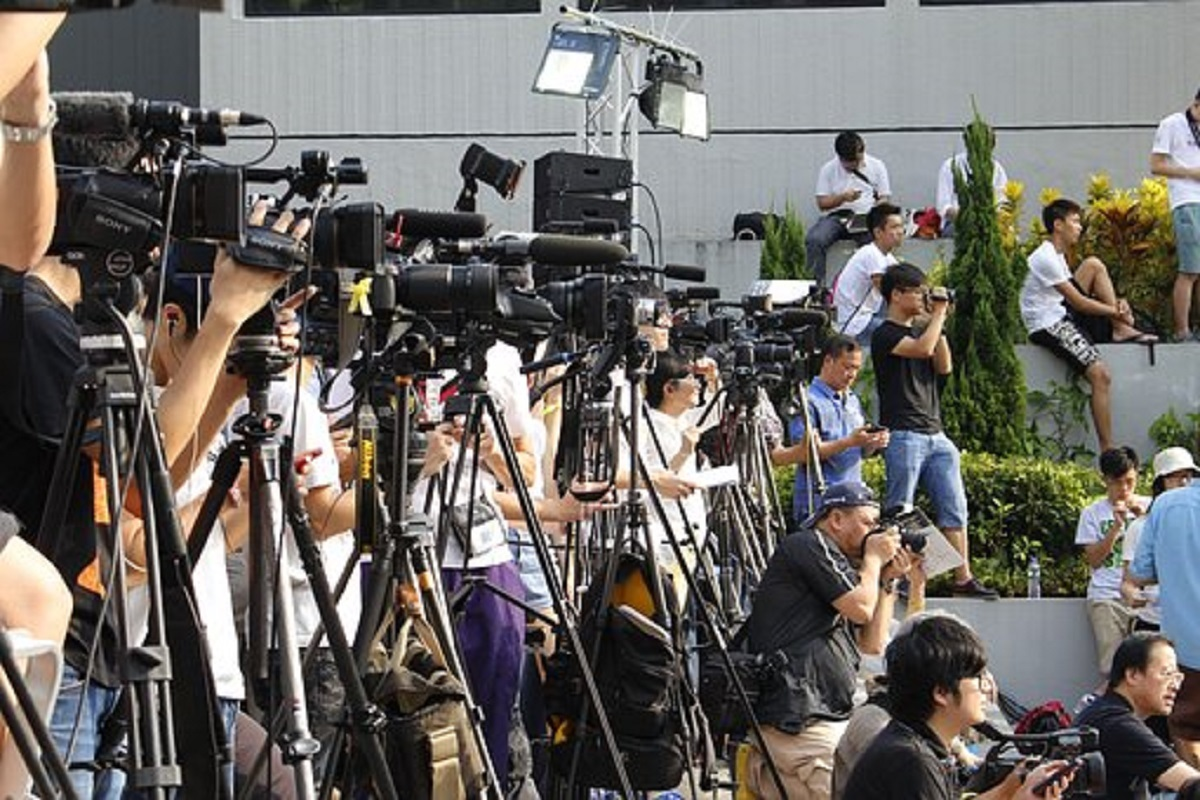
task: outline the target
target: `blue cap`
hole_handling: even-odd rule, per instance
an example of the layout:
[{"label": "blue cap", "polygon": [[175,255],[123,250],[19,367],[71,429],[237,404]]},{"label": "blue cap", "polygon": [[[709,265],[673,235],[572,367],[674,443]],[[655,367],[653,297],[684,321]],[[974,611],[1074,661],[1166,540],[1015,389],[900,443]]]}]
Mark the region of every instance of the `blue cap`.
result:
[{"label": "blue cap", "polygon": [[803,527],[812,527],[831,510],[839,508],[848,508],[862,506],[870,506],[879,507],[879,503],[873,491],[863,483],[856,481],[846,481],[829,486],[821,497],[817,506],[816,511],[803,522]]}]

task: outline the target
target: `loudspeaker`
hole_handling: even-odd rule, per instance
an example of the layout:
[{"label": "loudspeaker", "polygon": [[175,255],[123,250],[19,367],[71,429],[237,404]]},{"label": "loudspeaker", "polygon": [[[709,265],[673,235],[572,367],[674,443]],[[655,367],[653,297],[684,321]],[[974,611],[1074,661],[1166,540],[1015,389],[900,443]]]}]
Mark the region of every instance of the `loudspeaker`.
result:
[{"label": "loudspeaker", "polygon": [[631,160],[566,152],[553,152],[536,159],[534,169],[534,196],[558,193],[610,194],[630,189],[633,179],[633,169]]},{"label": "loudspeaker", "polygon": [[596,220],[612,220],[616,222],[618,230],[624,231],[629,229],[631,220],[631,208],[628,200],[616,200],[606,197],[559,193],[534,195],[534,231],[541,231],[548,224],[554,222],[584,222]]}]

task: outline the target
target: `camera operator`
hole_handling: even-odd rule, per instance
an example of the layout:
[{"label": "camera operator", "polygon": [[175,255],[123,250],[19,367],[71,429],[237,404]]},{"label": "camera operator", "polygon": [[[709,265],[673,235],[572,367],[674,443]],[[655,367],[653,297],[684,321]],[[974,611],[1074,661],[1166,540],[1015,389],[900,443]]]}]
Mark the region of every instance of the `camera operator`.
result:
[{"label": "camera operator", "polygon": [[[21,331],[0,341],[0,359],[8,366],[0,392],[0,443],[8,457],[0,465],[0,503],[16,511],[32,535],[40,529],[49,482],[66,422],[76,371],[84,364],[79,331],[71,310],[83,292],[78,274],[54,257],[46,257],[26,276],[15,278],[14,292],[6,292],[3,327],[19,321]],[[95,757],[104,725],[115,709],[121,686],[116,634],[111,614],[99,619],[103,602],[97,558],[97,530],[93,514],[93,467],[90,455],[79,453],[65,528],[55,532],[47,553],[72,591],[74,606],[64,648],[65,665],[50,730],[67,762],[90,763]],[[162,395],[158,412],[167,463],[174,464],[201,425],[203,413],[220,375],[228,348],[240,324],[266,303],[285,276],[241,266],[222,250],[214,268],[213,298],[206,325],[179,366],[178,377]],[[122,526],[131,582],[137,582],[144,559],[143,529],[133,520]],[[80,796],[92,796],[94,774],[86,768],[71,771],[73,785]],[[120,796],[120,775],[102,791],[103,796]],[[67,753],[80,705],[84,708],[72,753]],[[93,660],[88,654],[99,629],[101,641]],[[261,222],[266,208],[260,208],[251,222]],[[278,224],[281,231],[291,222],[289,215]],[[303,235],[308,223],[300,224],[294,234]]]},{"label": "camera operator", "polygon": [[[765,740],[791,800],[830,797],[834,751],[852,710],[860,652],[879,653],[883,648],[894,609],[894,582],[910,570],[913,554],[901,547],[899,531],[878,529],[879,507],[872,490],[858,482],[843,482],[830,487],[822,497],[820,509],[777,547],[762,578],[748,623],[750,652],[786,655],[788,666],[763,689],[755,708]],[[755,748],[748,764],[747,785],[762,798],[779,797],[761,754]]]},{"label": "camera operator", "polygon": [[846,335],[834,334],[824,344],[821,370],[807,390],[807,415],[802,411],[790,423],[790,438],[792,445],[776,449],[771,456],[776,465],[797,464],[793,502],[793,517],[798,522],[813,512],[817,500],[815,470],[809,463],[811,449],[816,448],[825,485],[829,486],[846,481],[861,481],[862,458],[886,447],[889,437],[887,429],[867,424],[859,396],[851,389],[862,367],[863,353],[857,341]]},{"label": "camera operator", "polygon": [[50,97],[48,60],[44,48],[64,17],[63,13],[28,13],[0,12],[0,264],[16,270],[25,270],[40,258],[50,243],[55,219],[56,187],[50,133],[56,118]]},{"label": "camera operator", "polygon": [[[953,739],[985,718],[986,695],[992,679],[986,669],[986,653],[978,636],[962,622],[945,615],[931,615],[918,620],[889,643],[886,653],[888,698],[892,720],[856,762],[845,788],[845,797],[857,800],[953,800],[961,795],[953,771],[955,760],[950,750]],[[1014,769],[1002,783],[979,796],[980,800],[1061,798],[1073,774],[1063,773],[1040,793],[1036,789],[1066,763],[1051,760],[1024,774]]]},{"label": "camera operator", "polygon": [[[873,334],[871,347],[880,403],[880,424],[890,429],[890,439],[884,454],[887,484],[886,507],[912,506],[919,483],[929,493],[936,511],[936,524],[962,557],[964,563],[956,569],[955,595],[994,600],[999,595],[972,576],[969,560],[967,533],[967,503],[961,475],[959,450],[943,431],[940,410],[939,382],[953,370],[952,354],[943,330],[952,300],[946,289],[928,290],[924,274],[914,265],[903,263],[889,267],[880,284],[888,310],[887,319]],[[916,325],[928,315],[923,331]]]},{"label": "camera operator", "polygon": [[1100,751],[1104,757],[1108,800],[1149,800],[1151,783],[1165,790],[1178,791],[1186,782],[1200,778],[1200,772],[1181,760],[1146,724],[1147,717],[1170,714],[1183,677],[1178,668],[1174,647],[1165,636],[1146,632],[1136,632],[1124,639],[1117,648],[1112,660],[1107,692],[1084,709],[1076,720],[1076,725],[1095,727],[1100,733]]}]

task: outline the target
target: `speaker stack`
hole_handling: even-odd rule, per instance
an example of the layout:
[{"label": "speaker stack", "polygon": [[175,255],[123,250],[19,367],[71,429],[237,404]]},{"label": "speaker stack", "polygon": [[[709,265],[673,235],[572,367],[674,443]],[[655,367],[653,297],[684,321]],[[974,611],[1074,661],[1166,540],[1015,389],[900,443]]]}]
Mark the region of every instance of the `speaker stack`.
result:
[{"label": "speaker stack", "polygon": [[607,220],[615,224],[615,231],[627,235],[630,229],[633,170],[631,160],[564,152],[551,152],[536,160],[534,172],[534,207],[533,230],[537,232],[578,229],[590,232],[603,232]]}]

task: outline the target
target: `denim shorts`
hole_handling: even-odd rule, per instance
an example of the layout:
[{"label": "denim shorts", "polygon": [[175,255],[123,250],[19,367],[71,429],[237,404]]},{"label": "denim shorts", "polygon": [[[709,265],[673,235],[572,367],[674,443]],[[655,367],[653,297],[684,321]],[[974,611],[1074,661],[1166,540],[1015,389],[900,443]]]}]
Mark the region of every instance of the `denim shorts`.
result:
[{"label": "denim shorts", "polygon": [[1190,203],[1175,208],[1172,212],[1172,217],[1178,262],[1178,272],[1188,274],[1200,274],[1200,203]]},{"label": "denim shorts", "polygon": [[885,509],[913,503],[918,485],[929,494],[935,509],[936,524],[943,528],[965,528],[968,520],[966,497],[961,475],[959,450],[944,433],[928,434],[900,430],[891,432],[889,443],[884,452],[887,484]]}]

